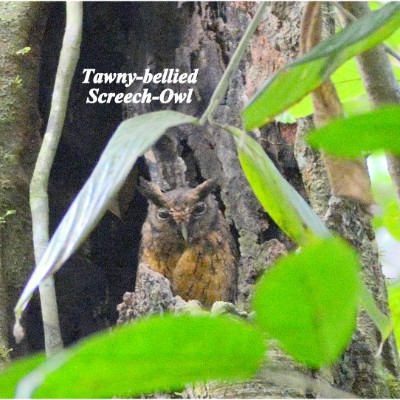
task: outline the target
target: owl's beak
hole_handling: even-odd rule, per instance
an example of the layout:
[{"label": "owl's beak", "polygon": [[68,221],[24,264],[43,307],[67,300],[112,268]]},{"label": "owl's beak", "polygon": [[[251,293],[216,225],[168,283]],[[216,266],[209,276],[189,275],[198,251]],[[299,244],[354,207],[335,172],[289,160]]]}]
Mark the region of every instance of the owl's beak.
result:
[{"label": "owl's beak", "polygon": [[187,243],[188,237],[188,232],[187,227],[185,223],[182,223],[181,226],[181,230],[182,236]]}]

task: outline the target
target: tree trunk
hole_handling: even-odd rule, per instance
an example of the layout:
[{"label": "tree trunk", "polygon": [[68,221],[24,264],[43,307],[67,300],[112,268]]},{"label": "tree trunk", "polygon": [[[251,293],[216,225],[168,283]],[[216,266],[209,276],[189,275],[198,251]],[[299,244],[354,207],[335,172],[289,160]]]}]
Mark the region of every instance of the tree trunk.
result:
[{"label": "tree trunk", "polygon": [[[40,47],[39,47],[44,27],[45,17],[43,4],[32,2],[1,2],[0,7],[0,29],[2,39],[0,43],[0,132],[0,158],[1,162],[0,175],[0,217],[5,215],[8,211],[15,210],[15,214],[6,216],[0,227],[0,346],[15,346],[9,341],[13,320],[13,308],[34,264],[31,234],[31,225],[29,203],[29,183],[39,145],[39,129],[41,122],[38,111],[38,94]],[[17,52],[29,46],[31,49],[26,53],[18,54]]]}]

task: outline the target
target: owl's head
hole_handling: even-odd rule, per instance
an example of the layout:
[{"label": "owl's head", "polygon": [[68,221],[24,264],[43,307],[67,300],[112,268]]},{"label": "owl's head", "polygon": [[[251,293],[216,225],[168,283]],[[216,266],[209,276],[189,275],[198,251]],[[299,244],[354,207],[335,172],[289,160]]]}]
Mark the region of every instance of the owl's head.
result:
[{"label": "owl's head", "polygon": [[218,221],[218,206],[211,193],[217,186],[217,182],[213,179],[210,179],[193,188],[179,188],[166,192],[162,192],[159,186],[154,183],[141,179],[139,190],[150,201],[149,208],[148,221],[155,232],[164,233],[168,233],[172,235],[178,235],[186,242],[190,243],[203,236]]}]

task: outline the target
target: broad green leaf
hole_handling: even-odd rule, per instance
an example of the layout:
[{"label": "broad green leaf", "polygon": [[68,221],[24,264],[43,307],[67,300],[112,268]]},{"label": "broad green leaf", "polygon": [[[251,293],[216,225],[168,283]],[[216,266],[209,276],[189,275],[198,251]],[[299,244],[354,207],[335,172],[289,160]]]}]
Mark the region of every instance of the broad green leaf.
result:
[{"label": "broad green leaf", "polygon": [[[372,108],[364,87],[363,83],[356,64],[355,58],[351,58],[341,66],[332,74],[330,78],[335,86],[340,100],[346,115],[352,115],[370,111]],[[300,102],[289,109],[287,113],[294,118],[301,118],[309,115],[313,113],[313,105],[311,99],[311,95],[307,95]],[[393,71],[398,81],[400,81],[400,69],[397,65],[393,65]],[[391,36],[394,37],[397,33]]]},{"label": "broad green leaf", "polygon": [[284,232],[295,241],[300,244],[304,244],[314,235],[322,237],[331,235],[328,230],[320,219],[302,197],[298,193],[282,176],[259,144],[243,131],[233,127],[225,127],[234,137],[238,152],[239,159],[243,170],[256,196],[264,208]]},{"label": "broad green leaf", "polygon": [[352,57],[379,44],[397,30],[400,25],[400,3],[392,2],[367,16],[354,22],[341,31],[322,42],[306,54],[286,67],[266,82],[264,86],[253,98],[242,114],[247,131],[264,125],[270,121],[277,115],[286,110],[324,82],[339,66]]},{"label": "broad green leaf", "polygon": [[118,192],[139,156],[143,155],[163,134],[169,128],[183,124],[196,122],[196,118],[173,111],[160,111],[137,116],[124,121],[118,127],[102,154],[99,161],[87,182],[75,199],[54,234],[40,262],[33,272],[15,308],[17,320],[25,308],[34,291],[45,278],[57,271],[72,254],[87,236],[95,226],[106,210],[109,202]]},{"label": "broad green leaf", "polygon": [[[45,364],[31,375],[34,382],[30,383],[30,376],[26,377],[19,387],[19,396],[28,397],[34,392],[34,398],[95,398],[119,396],[137,397],[145,393],[173,391],[184,389],[185,384],[215,379],[244,379],[252,377],[260,366],[266,350],[262,333],[243,321],[227,317],[158,316],[139,321],[131,325],[117,328],[109,332],[95,336],[84,341],[71,350],[67,350],[68,356],[64,358],[64,362],[53,372]],[[35,389],[41,373],[45,383]]]},{"label": "broad green leaf", "polygon": [[0,371],[0,398],[14,398],[15,394],[16,394],[15,390],[17,385],[21,378],[28,374],[46,360],[45,354],[39,354],[37,355],[31,356],[28,358],[17,360],[11,363],[5,371]]},{"label": "broad green leaf", "polygon": [[358,157],[364,153],[379,150],[385,150],[396,154],[400,154],[400,137],[399,133],[400,119],[400,105],[381,108],[374,110],[366,114],[355,115],[347,119],[338,119],[320,129],[310,132],[307,141],[312,147],[324,149],[327,153],[344,157]]},{"label": "broad green leaf", "polygon": [[400,45],[400,32],[398,29],[396,32],[385,41],[385,44],[392,48],[395,52],[398,52]]},{"label": "broad green leaf", "polygon": [[270,336],[278,339],[283,349],[298,361],[315,368],[333,364],[340,356],[349,342],[356,323],[357,308],[360,294],[360,280],[358,273],[360,268],[357,255],[353,249],[343,241],[334,237],[323,240],[317,240],[306,245],[299,254],[292,254],[280,260],[266,272],[256,288],[253,304],[256,312],[256,321]]},{"label": "broad green leaf", "polygon": [[[345,111],[349,111],[346,107],[346,103],[356,97],[365,93],[365,90],[354,58],[351,58],[342,65],[332,74],[330,78],[335,86],[340,100],[344,107]],[[301,118],[313,113],[313,107],[310,94],[288,110],[289,114],[296,118]]]},{"label": "broad green leaf", "polygon": [[[306,117],[314,113],[313,103],[311,97],[311,95],[306,95],[302,100],[291,107],[286,111],[289,115],[290,115],[295,119]],[[275,118],[277,120],[279,116]],[[280,122],[282,121],[277,121]]]},{"label": "broad green leaf", "polygon": [[[393,50],[397,51],[400,45],[400,30],[397,30],[394,34],[389,37],[385,42],[386,45],[390,46]],[[379,2],[369,2],[370,10],[374,10],[378,9],[382,7],[383,3]]]}]

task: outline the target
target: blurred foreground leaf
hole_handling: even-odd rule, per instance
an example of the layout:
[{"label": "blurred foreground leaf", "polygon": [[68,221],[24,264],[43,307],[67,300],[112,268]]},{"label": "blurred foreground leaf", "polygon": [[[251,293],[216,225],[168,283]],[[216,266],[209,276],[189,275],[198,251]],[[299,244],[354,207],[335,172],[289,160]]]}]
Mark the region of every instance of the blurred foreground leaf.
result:
[{"label": "blurred foreground leaf", "polygon": [[17,385],[21,378],[22,378],[36,368],[46,360],[45,354],[38,354],[26,358],[13,361],[6,370],[0,372],[0,398],[14,398],[15,394],[15,390]]},{"label": "blurred foreground leaf", "polygon": [[396,154],[400,154],[400,137],[399,133],[400,119],[400,105],[378,108],[366,114],[355,115],[346,119],[339,119],[317,130],[311,131],[307,138],[308,143],[315,148],[321,148],[328,153],[336,156],[349,157],[357,157],[363,155],[364,152],[369,152],[383,150]]},{"label": "blurred foreground leaf", "polygon": [[[33,392],[35,398],[96,398],[118,396],[130,396],[137,397],[145,393],[173,391],[184,389],[185,384],[213,379],[248,379],[258,370],[266,351],[263,334],[246,323],[229,317],[217,317],[165,316],[145,319],[128,326],[120,327],[85,340],[73,348],[61,354],[61,361],[54,372],[47,364],[52,363],[56,366],[56,356],[45,363],[21,382],[18,392],[19,397],[29,397]],[[45,381],[39,388],[35,388],[40,380]]]},{"label": "blurred foreground leaf", "polygon": [[295,241],[300,244],[304,244],[314,235],[322,237],[331,235],[328,230],[320,219],[306,202],[290,184],[286,181],[266,154],[261,145],[244,132],[234,127],[224,127],[233,134],[237,148],[240,162],[243,170],[256,196],[264,208],[284,232]]},{"label": "blurred foreground leaf", "polygon": [[324,240],[317,240],[306,245],[299,254],[292,254],[280,260],[265,273],[256,290],[253,303],[256,314],[256,321],[270,336],[278,339],[284,349],[298,361],[315,368],[333,364],[340,356],[350,340],[355,327],[360,291],[359,265],[357,253],[341,239],[331,237]]}]

